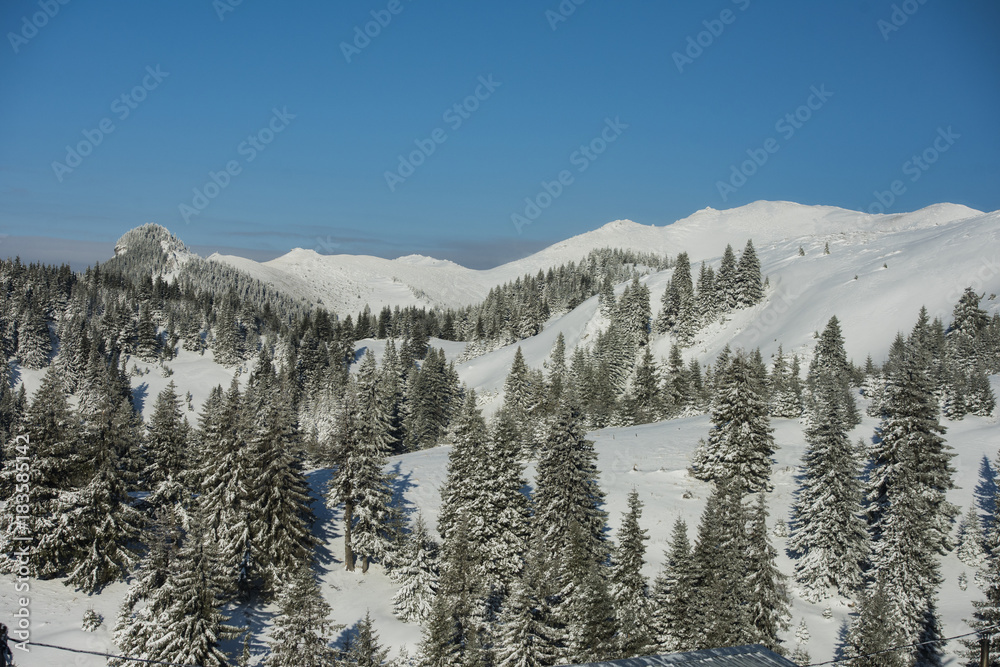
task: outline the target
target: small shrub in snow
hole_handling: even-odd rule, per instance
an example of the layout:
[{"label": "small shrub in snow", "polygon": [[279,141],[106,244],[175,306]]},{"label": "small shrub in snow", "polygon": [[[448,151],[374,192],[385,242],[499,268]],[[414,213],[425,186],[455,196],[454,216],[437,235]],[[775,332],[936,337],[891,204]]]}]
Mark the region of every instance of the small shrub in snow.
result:
[{"label": "small shrub in snow", "polygon": [[82,628],[84,631],[93,632],[97,630],[103,623],[103,616],[95,611],[94,609],[89,609],[84,612],[82,624]]}]

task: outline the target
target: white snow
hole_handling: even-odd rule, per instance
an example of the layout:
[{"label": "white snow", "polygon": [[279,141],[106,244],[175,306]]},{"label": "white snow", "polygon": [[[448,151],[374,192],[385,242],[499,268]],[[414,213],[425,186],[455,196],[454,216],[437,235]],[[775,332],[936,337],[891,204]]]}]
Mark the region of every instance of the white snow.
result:
[{"label": "white snow", "polygon": [[[360,311],[367,300],[376,314],[382,305],[473,303],[492,286],[550,265],[581,258],[589,249],[612,246],[671,253],[688,250],[696,274],[700,260],[717,263],[727,242],[739,252],[751,236],[770,284],[765,302],[705,328],[685,354],[709,363],[726,343],[747,348],[761,346],[766,359],[782,343],[786,352],[812,353],[813,337],[833,314],[840,318],[849,357],[860,364],[869,352],[877,362],[883,360],[897,330],[909,331],[922,304],[946,320],[966,285],[987,296],[983,305],[993,314],[1000,306],[1000,212],[983,214],[961,206],[942,204],[908,214],[873,216],[841,209],[776,202],[759,202],[731,211],[704,210],[666,227],[651,227],[621,220],[551,247],[528,258],[487,271],[472,271],[451,263],[418,256],[389,260],[368,257],[324,256],[302,249],[262,265],[238,258],[212,257],[245,268],[260,278],[337,309],[336,303],[351,303],[344,313]],[[696,416],[643,426],[593,432],[612,530],[619,525],[629,491],[635,487],[645,504],[641,525],[650,530],[646,572],[651,578],[659,568],[674,518],[684,517],[692,539],[709,488],[685,473],[696,443],[709,432],[708,416]],[[367,575],[343,572],[339,518],[317,503],[325,596],[333,607],[336,621],[352,625],[370,611],[382,640],[396,649],[406,646],[412,653],[420,639],[420,627],[398,621],[391,613],[393,586],[376,565]],[[456,365],[462,380],[484,396],[488,413],[500,403],[503,383],[517,346],[521,347],[528,365],[540,367],[561,331],[570,354],[576,345],[589,344],[606,322],[599,313],[595,296],[563,316],[554,318],[538,336]],[[91,605],[112,625],[125,585],[114,585],[99,595],[86,597],[56,582],[32,582],[30,606],[33,640],[98,650],[110,646],[107,626],[90,635],[79,628],[84,612]],[[983,456],[995,460],[1000,434],[997,418],[968,417],[962,422],[948,422],[947,442],[955,449],[958,487],[949,498],[964,509],[972,501]],[[390,468],[400,474],[408,503],[435,527],[449,448],[441,447],[392,458]],[[192,391],[196,411],[215,384],[228,385],[236,370],[217,367],[206,357],[183,351],[178,359],[166,363],[175,373],[164,378],[154,364],[152,373],[132,378],[135,386],[145,383],[145,408],[172,378],[181,394]],[[775,491],[770,495],[771,523],[787,519],[796,467],[805,446],[799,422],[776,418]],[[944,557],[940,609],[946,636],[969,630],[962,620],[971,616],[971,600],[982,598],[972,574],[953,554]],[[808,604],[796,598],[789,640],[801,617],[806,619],[811,636],[808,649],[814,662],[831,658],[849,609],[845,601],[832,601],[833,619],[821,617],[826,603]],[[26,667],[57,664],[104,665],[103,659],[36,649],[29,656],[16,651],[15,658]],[[10,576],[0,577],[0,610],[14,610],[17,596]],[[648,275],[654,314],[671,273]],[[465,344],[433,340],[453,361],[461,355]],[[329,472],[319,469],[309,474],[317,499]],[[876,421],[867,417],[851,436],[870,438]],[[655,337],[651,345],[658,358],[669,353],[670,339]],[[772,538],[781,552],[779,564],[784,573],[792,572],[782,539]],[[364,340],[357,345],[381,356],[385,341]],[[38,386],[40,372],[20,372],[30,391]],[[968,572],[969,590],[960,592],[956,580],[962,571]],[[256,646],[258,664],[262,659],[262,635]],[[994,391],[1000,395],[1000,377],[992,377]],[[254,626],[267,628],[266,613]]]}]

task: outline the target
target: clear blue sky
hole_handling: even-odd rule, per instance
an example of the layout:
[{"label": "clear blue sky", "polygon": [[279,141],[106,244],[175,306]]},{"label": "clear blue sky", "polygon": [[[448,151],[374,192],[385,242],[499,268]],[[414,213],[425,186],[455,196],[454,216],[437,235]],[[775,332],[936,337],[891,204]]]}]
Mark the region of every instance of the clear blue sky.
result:
[{"label": "clear blue sky", "polygon": [[[486,267],[622,217],[661,226],[707,206],[725,209],[763,198],[868,209],[899,180],[889,212],[907,211],[945,200],[984,210],[1000,209],[1000,5],[994,0],[846,0],[842,2],[723,0],[704,2],[561,2],[574,12],[556,23],[559,0],[472,2],[417,0],[331,2],[242,0],[110,1],[6,0],[0,9],[0,87],[0,228],[10,249],[24,235],[82,241],[69,249],[101,254],[122,232],[143,222],[158,221],[193,246],[239,248],[252,257],[275,256],[293,247],[392,256],[417,252]],[[374,13],[390,20],[366,46],[344,55]],[[411,175],[397,157],[417,150],[416,140],[435,149]],[[235,174],[203,201],[194,195],[230,163]],[[563,171],[562,192],[549,203],[541,181],[557,183]],[[746,183],[732,173],[754,154],[764,164],[745,166]],[[76,162],[65,147],[81,144],[91,153]],[[517,230],[511,215],[536,216]],[[575,152],[590,142],[602,154]],[[386,171],[407,176],[388,185]],[[911,162],[926,151],[933,164]],[[548,207],[528,209],[526,196]],[[719,181],[740,186],[720,192]]]}]

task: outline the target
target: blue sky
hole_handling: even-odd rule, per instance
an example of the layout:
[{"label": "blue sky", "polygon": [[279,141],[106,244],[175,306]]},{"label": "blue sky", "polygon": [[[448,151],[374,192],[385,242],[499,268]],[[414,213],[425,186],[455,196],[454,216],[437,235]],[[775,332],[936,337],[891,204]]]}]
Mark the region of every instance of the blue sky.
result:
[{"label": "blue sky", "polygon": [[434,2],[427,0],[371,0],[364,2],[150,1],[9,0],[0,7],[0,87],[0,234],[0,253],[85,260],[107,256],[116,237],[143,222],[159,222],[198,249],[224,248],[254,257],[272,257],[295,247],[390,256],[420,252],[484,268],[620,218],[661,226],[707,206],[724,209],[767,198],[900,213],[945,200],[984,210],[1000,209],[1000,5],[994,0],[920,0],[629,2],[582,1]]}]

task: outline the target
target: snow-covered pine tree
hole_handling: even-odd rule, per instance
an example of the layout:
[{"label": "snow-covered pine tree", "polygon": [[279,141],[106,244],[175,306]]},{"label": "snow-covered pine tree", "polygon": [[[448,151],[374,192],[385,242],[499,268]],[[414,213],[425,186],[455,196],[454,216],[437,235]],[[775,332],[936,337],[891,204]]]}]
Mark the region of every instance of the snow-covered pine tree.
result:
[{"label": "snow-covered pine tree", "polygon": [[697,539],[691,556],[692,602],[688,609],[688,620],[693,649],[743,645],[755,642],[758,636],[752,612],[750,583],[747,572],[749,544],[746,530],[747,514],[742,502],[743,495],[739,484],[723,479],[718,482],[707,502],[699,524]]},{"label": "snow-covered pine tree", "polygon": [[615,655],[618,630],[614,605],[609,585],[607,567],[604,562],[595,561],[592,554],[591,537],[588,529],[573,520],[569,528],[569,550],[559,562],[555,578],[562,585],[552,617],[562,634],[560,661],[569,664],[581,664],[602,661]]},{"label": "snow-covered pine tree", "polygon": [[630,412],[633,423],[642,424],[658,421],[663,417],[663,399],[658,368],[649,346],[647,346],[639,363],[636,368],[632,389],[632,404]]},{"label": "snow-covered pine tree", "polygon": [[652,595],[653,615],[657,636],[658,651],[674,652],[694,649],[694,635],[689,613],[689,606],[693,603],[692,594],[694,583],[691,557],[691,547],[687,533],[687,525],[681,518],[677,518],[674,523],[668,549],[665,553],[663,568],[655,580]]},{"label": "snow-covered pine tree", "polygon": [[420,623],[426,621],[430,614],[431,606],[438,587],[438,546],[429,533],[422,517],[418,515],[413,528],[407,539],[406,546],[402,559],[402,564],[393,571],[393,577],[401,585],[392,599],[395,615],[404,621]]},{"label": "snow-covered pine tree", "polygon": [[723,312],[735,308],[738,303],[737,278],[737,266],[735,254],[731,245],[727,244],[726,248],[723,254],[719,270],[716,275],[715,282],[715,289],[717,297],[718,309]]},{"label": "snow-covered pine tree", "polygon": [[150,491],[149,502],[154,508],[185,503],[190,481],[191,463],[189,459],[189,427],[181,409],[181,402],[172,380],[165,389],[158,395],[150,421],[146,428],[145,451],[147,464],[144,477]]},{"label": "snow-covered pine tree", "polygon": [[313,571],[306,563],[302,563],[289,574],[278,599],[278,609],[269,643],[270,653],[265,662],[266,667],[325,667],[334,663],[337,652],[330,644],[333,634],[344,627],[333,623],[329,620],[333,610],[322,596],[319,584]]},{"label": "snow-covered pine tree", "polygon": [[887,592],[888,583],[881,572],[873,584],[860,600],[857,615],[851,624],[845,642],[844,653],[850,659],[850,667],[907,667],[910,662],[905,651],[887,651],[887,649],[899,646],[907,641],[906,634],[898,624],[894,622],[893,611]]},{"label": "snow-covered pine tree", "polygon": [[648,538],[648,531],[639,526],[643,504],[634,488],[628,495],[628,512],[623,518],[617,546],[614,551],[611,579],[611,593],[615,608],[618,631],[616,646],[617,655],[622,658],[646,655],[652,652],[656,644],[656,632],[653,626],[648,582],[641,571],[645,561],[645,542]]},{"label": "snow-covered pine tree", "polygon": [[144,520],[141,514],[132,504],[129,492],[133,488],[139,447],[141,418],[135,414],[129,401],[109,396],[104,410],[88,419],[84,426],[84,447],[91,472],[88,482],[77,491],[63,495],[58,502],[59,520],[53,537],[70,556],[69,570],[66,582],[89,594],[98,591],[111,582],[123,581],[139,558],[135,548]]},{"label": "snow-covered pine tree", "polygon": [[40,369],[48,365],[52,349],[52,345],[48,323],[43,307],[37,298],[30,298],[22,308],[17,327],[17,357],[21,365],[30,369]]},{"label": "snow-covered pine tree", "polygon": [[497,645],[494,650],[496,665],[500,667],[538,667],[554,664],[556,660],[555,648],[542,620],[544,601],[539,592],[541,588],[537,557],[540,552],[535,548],[529,556],[521,575],[513,582],[510,592],[504,602],[498,621]]},{"label": "snow-covered pine tree", "polygon": [[449,454],[447,480],[441,491],[442,499],[438,522],[438,531],[445,540],[457,523],[459,515],[464,514],[467,522],[473,521],[469,515],[473,499],[481,490],[477,488],[480,477],[481,466],[485,464],[488,433],[486,423],[477,405],[477,398],[474,391],[468,390],[466,394],[462,406],[453,423],[454,443]]},{"label": "snow-covered pine tree", "polygon": [[[26,451],[33,459],[28,470],[32,510],[26,521],[22,521],[24,515],[9,511],[0,513],[0,545],[3,555],[0,566],[4,572],[12,572],[21,565],[12,554],[21,547],[29,548],[27,568],[31,577],[48,578],[59,574],[68,560],[63,545],[54,538],[60,520],[59,503],[63,495],[86,483],[88,472],[81,450],[79,426],[69,405],[65,389],[54,365],[49,367],[25,411],[20,433],[28,436]],[[15,483],[25,483],[16,477],[25,473],[17,466],[16,455],[26,455],[15,450],[15,456],[4,460],[3,477],[4,486],[13,490]],[[26,542],[16,540],[28,536],[34,541]]]},{"label": "snow-covered pine tree", "polygon": [[509,415],[517,429],[519,438],[528,444],[531,433],[531,418],[534,411],[532,387],[530,383],[529,374],[520,346],[516,350],[508,375],[504,384],[504,409]]},{"label": "snow-covered pine tree", "polygon": [[763,289],[760,263],[751,239],[749,238],[737,265],[735,279],[735,286],[737,307],[748,307],[754,305],[763,299]]},{"label": "snow-covered pine tree", "polygon": [[958,527],[957,541],[955,553],[961,562],[972,568],[979,568],[984,564],[987,555],[984,547],[985,535],[979,514],[974,504],[970,504],[966,512],[963,516]]},{"label": "snow-covered pine tree", "polygon": [[[861,513],[863,492],[857,451],[848,437],[853,399],[841,380],[842,364],[830,360],[840,357],[836,352],[836,318],[828,326],[820,345],[824,351],[812,368],[812,393],[809,410],[810,416],[805,433],[808,447],[802,458],[798,487],[792,507],[792,528],[789,543],[789,550],[796,555],[795,576],[806,600],[817,602],[837,592],[844,596],[852,596],[862,583],[863,568],[868,551],[867,527]],[[823,340],[832,343],[824,348]]]},{"label": "snow-covered pine tree", "polygon": [[236,462],[247,466],[245,477],[247,494],[241,504],[249,518],[249,548],[250,582],[258,584],[265,595],[272,594],[283,577],[311,554],[315,539],[309,532],[313,517],[307,480],[303,472],[303,458],[295,416],[291,409],[291,401],[276,379],[270,354],[266,350],[258,358],[257,366],[249,380],[241,411],[246,435],[245,455]]},{"label": "snow-covered pine tree", "polygon": [[391,447],[389,433],[391,425],[386,398],[373,355],[366,353],[358,372],[358,414],[355,422],[356,440],[345,467],[352,475],[351,485],[354,495],[354,512],[353,546],[356,555],[362,557],[362,573],[366,573],[371,559],[381,559],[389,547],[385,524],[391,497],[390,480],[384,470]]},{"label": "snow-covered pine tree", "polygon": [[382,646],[378,634],[374,628],[370,613],[366,611],[365,617],[357,623],[357,630],[349,649],[342,658],[341,663],[354,667],[380,667],[387,663],[388,649]]},{"label": "snow-covered pine tree", "polygon": [[716,282],[714,269],[702,262],[697,285],[697,296],[696,301],[697,315],[695,321],[695,326],[712,321],[717,313],[719,306],[719,300],[716,291]]},{"label": "snow-covered pine tree", "polygon": [[657,317],[657,332],[662,333],[667,333],[681,327],[682,323],[688,325],[695,319],[696,315],[694,311],[694,289],[689,258],[687,252],[680,252],[677,257],[670,281],[661,299],[661,310]]},{"label": "snow-covered pine tree", "polygon": [[228,656],[219,647],[221,641],[238,637],[240,629],[228,624],[229,619],[222,610],[227,582],[221,567],[215,543],[205,529],[201,510],[196,508],[191,512],[190,525],[177,556],[174,567],[160,593],[166,597],[162,610],[150,625],[150,634],[146,643],[145,658],[166,662],[202,665],[206,667],[224,667],[229,664]]},{"label": "snow-covered pine tree", "polygon": [[836,401],[839,415],[848,430],[860,424],[860,417],[850,384],[851,380],[851,367],[846,357],[843,337],[837,316],[833,316],[828,322],[818,342],[807,376],[807,383],[810,393],[810,405],[814,408],[819,385],[824,383],[825,401]]},{"label": "snow-covered pine tree", "polygon": [[716,377],[716,400],[712,410],[712,426],[707,444],[692,463],[695,476],[705,481],[734,480],[745,492],[752,493],[768,488],[774,441],[768,415],[768,409],[753,362],[743,351],[739,351]]},{"label": "snow-covered pine tree", "polygon": [[[965,622],[976,631],[1000,625],[1000,530],[995,522],[993,526],[987,533],[985,546],[987,554],[977,579],[983,591],[984,599],[973,600],[973,617]],[[978,665],[980,652],[978,636],[965,641],[967,651],[966,656],[968,665]],[[990,651],[993,658],[992,666],[1000,652],[1000,633],[990,632]]]},{"label": "snow-covered pine tree", "polygon": [[789,629],[790,611],[790,599],[786,588],[785,577],[776,566],[777,551],[770,542],[766,523],[767,515],[766,495],[761,492],[751,514],[748,537],[747,568],[747,586],[749,590],[751,611],[756,632],[755,642],[761,644],[782,655],[787,652],[781,644],[780,634]]},{"label": "snow-covered pine tree", "polygon": [[483,628],[483,600],[486,595],[476,574],[468,539],[468,520],[464,512],[460,512],[442,546],[439,584],[424,631],[420,649],[422,667],[452,667],[456,665],[479,665],[484,658],[480,634]]},{"label": "snow-covered pine tree", "polygon": [[120,606],[114,630],[114,642],[122,654],[132,656],[144,654],[153,630],[152,625],[169,601],[163,590],[174,567],[182,536],[176,513],[173,508],[162,508],[156,512],[144,535],[147,551],[139,566],[132,575],[131,584]]},{"label": "snow-covered pine tree", "polygon": [[620,300],[613,319],[617,322],[629,346],[633,350],[644,345],[648,342],[651,316],[650,295],[648,287],[635,276]]}]

